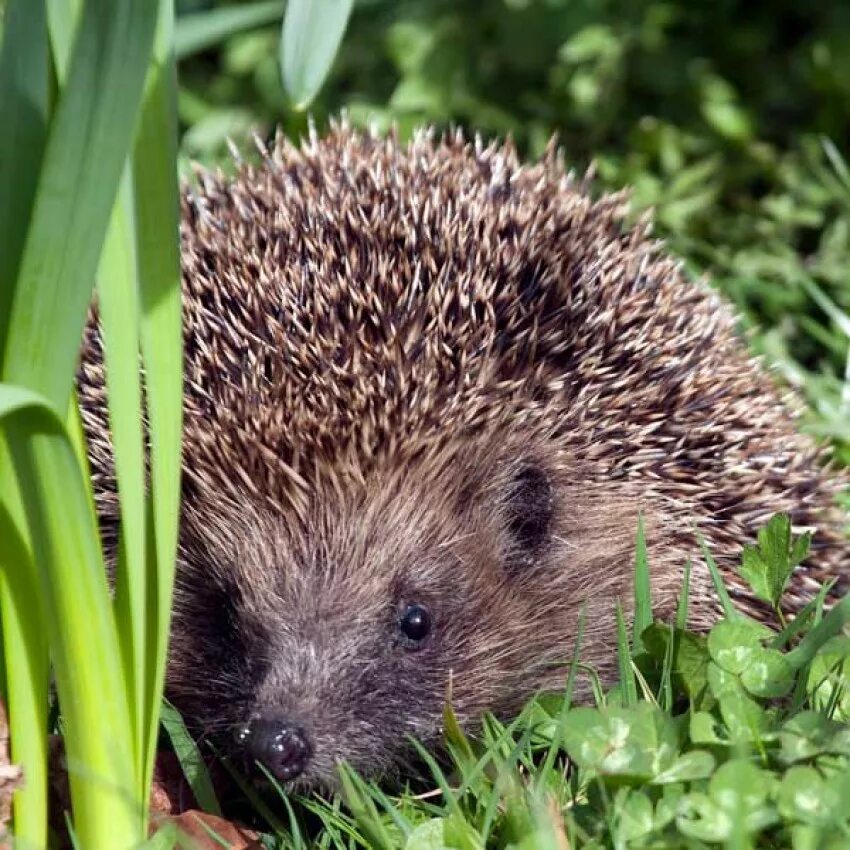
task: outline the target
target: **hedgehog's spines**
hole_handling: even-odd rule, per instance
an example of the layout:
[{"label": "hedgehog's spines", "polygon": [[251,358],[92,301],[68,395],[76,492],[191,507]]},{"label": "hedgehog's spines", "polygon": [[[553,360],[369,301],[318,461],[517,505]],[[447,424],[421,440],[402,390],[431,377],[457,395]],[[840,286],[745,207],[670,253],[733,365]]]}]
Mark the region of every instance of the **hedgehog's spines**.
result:
[{"label": "hedgehog's spines", "polygon": [[[560,464],[572,464],[577,485],[624,482],[675,518],[688,509],[722,559],[734,556],[762,518],[777,510],[791,510],[799,525],[815,525],[826,515],[826,545],[811,569],[818,577],[836,572],[840,551],[827,501],[836,483],[817,466],[822,453],[794,430],[795,417],[736,337],[733,316],[703,282],[687,283],[680,264],[664,256],[646,214],[628,229],[626,192],[592,197],[593,165],[579,177],[568,169],[554,136],[537,162],[522,165],[512,145],[466,138],[460,128],[417,130],[409,141],[358,134],[342,119],[320,140],[312,126],[297,145],[278,130],[270,143],[254,138],[262,165],[254,166],[233,149],[236,180],[192,166],[198,188],[183,190],[182,250],[186,301],[186,467],[199,487],[236,506],[245,494],[306,520],[323,481],[345,475],[358,486],[408,461],[441,468],[469,441],[522,431],[548,441]],[[83,366],[81,382],[87,429],[97,447],[100,480],[109,481],[107,428],[102,394],[90,367]]]}]

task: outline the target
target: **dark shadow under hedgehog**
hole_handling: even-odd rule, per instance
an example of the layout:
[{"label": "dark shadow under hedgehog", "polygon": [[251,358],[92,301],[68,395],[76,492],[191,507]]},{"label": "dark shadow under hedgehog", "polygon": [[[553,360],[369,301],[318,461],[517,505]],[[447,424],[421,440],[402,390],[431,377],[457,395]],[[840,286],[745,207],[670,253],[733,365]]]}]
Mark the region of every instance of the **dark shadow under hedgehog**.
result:
[{"label": "dark shadow under hedgehog", "polygon": [[[847,576],[847,551],[833,497],[843,480],[823,470],[821,452],[795,429],[795,416],[736,335],[733,314],[708,287],[687,280],[642,227],[625,228],[623,196],[590,197],[552,152],[537,164],[521,166],[512,148],[421,134],[408,146],[342,129],[297,148],[282,142],[231,180],[205,172],[183,198],[182,233],[185,327],[184,510],[167,690],[197,731],[224,739],[267,764],[279,778],[307,785],[333,784],[339,758],[372,775],[399,765],[409,733],[430,742],[437,736],[449,682],[458,717],[471,725],[484,709],[509,716],[537,689],[562,686],[581,605],[587,604],[584,658],[611,675],[615,599],[629,599],[637,514],[646,518],[656,605],[662,613],[671,608],[687,558],[699,560],[698,531],[727,571],[770,514],[789,510],[796,527],[817,527],[812,556],[794,575],[788,606],[801,605],[826,577]],[[116,509],[98,335],[93,322],[88,328],[79,383],[101,517],[108,537],[114,532]],[[716,615],[707,573],[699,564],[692,579],[694,625],[705,625]],[[759,611],[732,572],[737,604]]]}]

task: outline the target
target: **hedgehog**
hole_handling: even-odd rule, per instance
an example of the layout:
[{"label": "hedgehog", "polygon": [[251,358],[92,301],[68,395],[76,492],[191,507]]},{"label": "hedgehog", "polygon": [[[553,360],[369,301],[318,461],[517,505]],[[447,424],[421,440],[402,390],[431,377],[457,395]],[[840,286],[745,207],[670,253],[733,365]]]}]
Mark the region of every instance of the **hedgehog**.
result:
[{"label": "hedgehog", "polygon": [[[595,193],[591,178],[571,173],[553,143],[538,162],[523,164],[510,142],[469,141],[459,132],[420,131],[408,142],[337,125],[296,145],[279,136],[251,161],[236,160],[234,177],[202,170],[182,191],[181,232],[185,363],[182,516],[166,690],[193,730],[249,763],[259,762],[288,787],[334,787],[340,761],[369,776],[391,776],[409,764],[409,738],[438,742],[447,698],[461,723],[472,730],[484,712],[510,718],[533,694],[562,687],[584,610],[583,659],[612,679],[616,603],[630,600],[636,527],[646,525],[656,614],[672,611],[687,561],[693,559],[691,627],[706,629],[717,616],[714,592],[699,554],[701,537],[713,552],[739,608],[763,619],[765,612],[734,570],[741,548],[775,512],[789,512],[796,529],[817,528],[811,555],[794,575],[786,602],[793,613],[829,578],[845,591],[848,550],[834,496],[845,484],[815,443],[798,432],[799,408],[779,391],[770,372],[749,354],[731,309],[705,282],[690,280],[650,232],[649,220],[629,221],[627,195]],[[118,515],[96,312],[85,333],[78,386],[104,540],[115,540]]]}]

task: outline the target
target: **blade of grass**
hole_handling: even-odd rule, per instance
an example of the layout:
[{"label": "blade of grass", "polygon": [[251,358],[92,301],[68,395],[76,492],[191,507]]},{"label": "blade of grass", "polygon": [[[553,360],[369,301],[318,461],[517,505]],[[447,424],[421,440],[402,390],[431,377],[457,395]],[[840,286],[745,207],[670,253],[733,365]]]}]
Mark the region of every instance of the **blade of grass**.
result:
[{"label": "blade of grass", "polygon": [[832,719],[837,711],[842,700],[845,690],[844,686],[841,684],[843,668],[845,661],[844,659],[840,659],[833,664],[831,668],[827,673],[827,681],[837,682],[833,687],[829,700],[824,712],[827,717]]},{"label": "blade of grass", "polygon": [[636,684],[636,692],[639,687],[643,700],[657,706],[659,705],[658,701],[655,694],[649,684],[646,678],[636,664],[632,661],[631,666],[632,674]]},{"label": "blade of grass", "polygon": [[72,51],[76,29],[79,23],[83,0],[48,0],[47,9],[48,27],[54,68],[60,85],[64,84]]},{"label": "blade of grass", "polygon": [[150,53],[156,10],[143,0],[87,0],[77,31],[65,86],[60,95],[48,136],[30,223],[22,255],[3,358],[3,380],[37,388],[56,409],[65,410],[70,396],[81,332],[92,289],[98,258],[124,157],[128,147]]},{"label": "blade of grass", "polygon": [[282,28],[281,47],[281,63],[284,86],[297,109],[304,109],[315,97],[330,69],[344,34],[353,5],[353,0],[288,0]]},{"label": "blade of grass", "polygon": [[265,820],[271,829],[278,834],[286,834],[286,828],[282,821],[275,813],[258,792],[254,785],[238,772],[226,759],[221,762],[244,797],[251,805],[254,812]]},{"label": "blade of grass", "polygon": [[203,811],[216,815],[221,817],[221,809],[208,771],[197,745],[186,728],[182,718],[174,707],[167,703],[162,706],[161,722],[172,744],[184,775],[198,804]]},{"label": "blade of grass", "polygon": [[850,168],[841,153],[829,137],[821,137],[821,145],[835,173],[845,188],[850,192]]},{"label": "blade of grass", "polygon": [[820,623],[807,633],[798,646],[786,654],[786,659],[795,670],[799,670],[812,660],[822,645],[828,640],[841,632],[844,627],[850,622],[850,593],[841,599],[826,615]]},{"label": "blade of grass", "polygon": [[665,712],[671,712],[673,703],[672,675],[673,671],[677,638],[676,631],[672,625],[668,624],[668,641],[666,645],[658,691],[658,701]]},{"label": "blade of grass", "polygon": [[11,742],[11,762],[25,766],[25,783],[13,797],[14,833],[21,846],[43,847],[47,845],[47,766],[48,648],[44,630],[45,617],[29,549],[5,503],[0,502],[0,593],[2,597],[3,649],[9,684],[6,701]]},{"label": "blade of grass", "polygon": [[443,736],[447,746],[457,764],[464,770],[471,763],[475,761],[475,755],[469,740],[462,728],[453,709],[451,702],[451,688],[449,686],[443,710]]},{"label": "blade of grass", "polygon": [[289,799],[289,795],[285,792],[280,783],[274,775],[269,772],[265,765],[258,763],[258,766],[277,794],[287,812],[289,826],[288,833],[289,839],[295,850],[306,850],[307,846],[302,835],[302,831],[294,809]]},{"label": "blade of grass", "polygon": [[799,282],[809,295],[817,304],[824,313],[830,318],[846,337],[850,338],[850,316],[838,307],[833,300],[829,298],[815,282],[810,278],[804,276],[799,278]]},{"label": "blade of grass", "polygon": [[[507,726],[501,726],[496,718],[487,714],[482,717],[483,751],[474,764],[464,770],[462,780],[454,796],[461,800],[468,792],[476,793],[476,788],[486,783],[491,784],[498,779],[498,763],[503,757],[503,750],[507,749],[508,755],[512,756],[514,748],[509,746],[518,728],[527,722],[524,717],[530,707],[530,702],[524,711]],[[529,726],[526,731],[531,735],[534,730]]]},{"label": "blade of grass", "polygon": [[633,668],[632,668],[628,637],[622,607],[618,601],[616,608],[617,638],[617,653],[620,684],[622,689],[623,703],[626,707],[633,705],[637,702],[637,691]]},{"label": "blade of grass", "polygon": [[567,715],[572,705],[572,699],[577,671],[579,667],[581,649],[583,640],[586,616],[586,603],[580,611],[578,622],[577,633],[562,704],[560,708],[556,732],[546,754],[543,764],[538,785],[538,790],[542,790],[542,784],[545,777],[549,775],[554,765],[555,760],[562,747],[563,741],[563,730],[565,726]]},{"label": "blade of grass", "polygon": [[770,642],[770,646],[775,649],[780,649],[791,642],[798,634],[809,626],[811,622],[817,623],[815,616],[817,611],[822,609],[824,602],[837,579],[833,579],[821,586],[816,596],[811,600],[795,615],[793,620],[778,634]]},{"label": "blade of grass", "polygon": [[[176,151],[176,124],[169,99],[175,86],[170,54],[172,3],[161,2],[152,64],[148,76],[131,169],[126,167],[101,259],[99,293],[113,447],[121,508],[121,549],[116,571],[116,601],[119,631],[131,701],[135,707],[134,722],[140,789],[147,788],[152,773],[167,626],[159,614],[163,604],[170,609],[171,567],[158,579],[158,558],[146,554],[147,537],[156,538],[156,529],[148,528],[150,505],[145,504],[141,382],[139,372],[139,302],[148,289],[178,287]],[[173,321],[174,308],[161,312],[171,323],[170,329],[159,319],[153,322],[156,352],[164,352],[178,378],[162,382],[158,366],[147,368],[149,382],[166,387],[173,414],[166,406],[164,418],[177,419],[165,441],[174,456],[175,432],[179,435],[179,333],[179,320]],[[71,16],[67,14],[53,26],[56,41],[66,41]],[[173,517],[175,495],[154,501]],[[176,538],[176,522],[159,534],[166,540]],[[151,425],[152,441],[157,445],[158,424]],[[178,487],[167,482],[160,487],[174,493]],[[154,482],[161,477],[154,459]],[[169,594],[163,601],[160,586]]]},{"label": "blade of grass", "polygon": [[139,303],[132,175],[129,168],[125,168],[101,257],[98,279],[98,303],[101,325],[111,439],[121,516],[120,543],[115,572],[115,607],[129,700],[134,709],[132,718],[135,753],[134,763],[138,766],[140,787],[144,787],[147,738],[146,696],[144,691],[148,650],[146,630],[147,591],[145,467],[138,327]]},{"label": "blade of grass", "polygon": [[346,803],[353,814],[358,824],[372,846],[392,850],[396,844],[386,827],[365,784],[364,780],[345,763],[340,763],[338,769],[342,790]]},{"label": "blade of grass", "polygon": [[284,0],[270,0],[270,2],[257,2],[244,5],[210,9],[206,11],[189,14],[177,17],[174,42],[176,58],[180,60],[213,46],[231,36],[242,31],[256,28],[281,20],[284,10]]},{"label": "blade of grass", "polygon": [[642,633],[652,622],[652,609],[650,579],[643,515],[638,517],[638,525],[635,548],[634,581],[634,615],[632,648],[635,655],[643,651],[644,647],[641,637]]},{"label": "blade of grass", "polygon": [[0,51],[0,115],[3,131],[0,135],[0,354],[4,350],[16,279],[36,189],[49,120],[50,66],[44,0],[10,0],[5,13],[2,47]]},{"label": "blade of grass", "polygon": [[[800,278],[800,282],[803,287],[820,308],[850,341],[850,316],[836,305],[817,285],[811,278],[804,276]],[[842,391],[842,412],[850,412],[850,348],[848,348],[845,357],[844,383]],[[839,172],[842,177],[846,177],[847,167],[839,157],[838,161],[833,163],[834,167],[839,161],[843,164],[844,170]],[[837,153],[834,148],[832,152]]]},{"label": "blade of grass", "polygon": [[182,325],[179,246],[179,217],[177,155],[176,72],[172,50],[174,21],[172,0],[159,0],[159,16],[151,66],[133,156],[134,185],[145,188],[134,195],[141,312],[140,337],[145,370],[145,385],[150,441],[150,491],[148,501],[148,561],[147,619],[148,665],[144,691],[147,696],[147,724],[145,786],[152,776],[170,622],[180,505],[182,410]]},{"label": "blade of grass", "polygon": [[449,782],[434,756],[414,737],[409,737],[410,744],[427,767],[442,793],[445,806],[450,813],[456,815],[461,821],[465,818],[456,795],[452,791]]},{"label": "blade of grass", "polygon": [[676,628],[682,631],[686,630],[688,617],[690,585],[690,579],[692,567],[690,559],[686,562],[683,576],[682,585],[677,603],[676,618]]},{"label": "blade of grass", "polygon": [[[18,509],[14,519],[9,511],[20,504],[5,440],[0,439],[0,621],[3,630],[2,643],[4,684],[11,684],[6,695],[12,759],[26,767],[26,782],[13,798],[14,833],[21,845],[47,846],[46,714],[48,689],[48,648],[44,633],[43,613],[34,578],[34,566],[22,532],[25,523]],[[0,118],[3,128],[0,138],[0,370],[7,337],[16,281],[34,201],[50,117],[50,59],[45,5],[43,0],[11,0],[6,6],[0,55]]]},{"label": "blade of grass", "polygon": [[692,567],[690,559],[686,562],[684,569],[682,583],[677,602],[675,628],[671,625],[668,626],[669,641],[666,646],[658,692],[658,698],[663,709],[668,712],[672,709],[673,701],[672,677],[679,637],[678,633],[686,631],[688,615],[690,576]]},{"label": "blade of grass", "polygon": [[[335,847],[351,846],[351,841],[361,846],[368,846],[364,838],[357,830],[351,819],[342,813],[341,809],[342,805],[339,796],[330,801],[320,797],[314,799],[304,798],[300,801],[305,809],[313,814],[321,820],[323,827],[332,835],[331,845]],[[341,833],[345,834],[349,840],[349,845],[343,845]]]},{"label": "blade of grass", "polygon": [[503,807],[502,795],[494,790],[488,796],[487,803],[480,822],[480,826],[479,830],[482,838],[482,846],[488,847],[491,843],[492,832]]},{"label": "blade of grass", "polygon": [[[225,839],[221,836],[204,820],[193,812],[192,817],[199,827],[216,846],[229,850],[233,847],[232,842]],[[196,841],[190,841],[190,846],[196,845]]]},{"label": "blade of grass", "polygon": [[702,535],[698,535],[698,539],[705,562],[710,574],[715,591],[717,593],[724,615],[728,619],[735,619],[738,615],[732,603],[719,569],[708,548]]},{"label": "blade of grass", "polygon": [[[29,523],[52,651],[65,729],[65,741],[76,833],[85,848],[129,848],[142,837],[144,801],[138,801],[133,782],[129,732],[129,715],[107,585],[94,522],[75,452],[65,433],[64,424],[42,396],[20,387],[0,385],[0,421],[7,436]],[[50,498],[60,492],[63,499]]]},{"label": "blade of grass", "polygon": [[514,729],[504,740],[505,745],[512,744],[502,756],[502,764],[498,766],[502,771],[506,766],[512,771],[519,767],[529,773],[537,768],[529,745],[535,733],[533,728],[527,721],[520,724],[521,734],[516,740]]}]

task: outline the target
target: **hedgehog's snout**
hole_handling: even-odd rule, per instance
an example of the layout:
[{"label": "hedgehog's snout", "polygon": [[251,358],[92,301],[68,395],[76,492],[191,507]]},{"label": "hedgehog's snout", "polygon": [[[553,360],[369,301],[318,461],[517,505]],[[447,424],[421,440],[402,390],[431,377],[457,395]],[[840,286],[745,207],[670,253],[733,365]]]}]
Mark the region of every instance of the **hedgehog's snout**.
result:
[{"label": "hedgehog's snout", "polygon": [[260,716],[239,729],[236,735],[236,740],[250,764],[258,763],[262,765],[276,778],[283,781],[294,780],[303,773],[312,754],[312,746],[305,730],[286,718],[274,716]]}]

